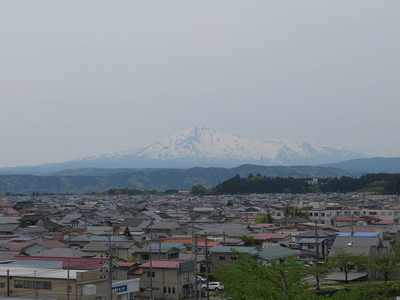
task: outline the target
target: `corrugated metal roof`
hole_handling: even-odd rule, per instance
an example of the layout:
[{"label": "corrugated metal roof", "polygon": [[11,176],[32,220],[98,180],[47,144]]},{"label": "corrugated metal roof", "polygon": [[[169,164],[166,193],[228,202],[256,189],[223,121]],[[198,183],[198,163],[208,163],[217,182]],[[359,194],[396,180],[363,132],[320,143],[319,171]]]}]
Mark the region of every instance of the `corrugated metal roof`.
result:
[{"label": "corrugated metal roof", "polygon": [[151,262],[147,262],[139,266],[139,267],[144,268],[151,268],[149,267],[156,268],[163,268],[174,269],[178,269],[180,264],[184,262],[185,261],[176,261],[158,260],[154,260]]}]

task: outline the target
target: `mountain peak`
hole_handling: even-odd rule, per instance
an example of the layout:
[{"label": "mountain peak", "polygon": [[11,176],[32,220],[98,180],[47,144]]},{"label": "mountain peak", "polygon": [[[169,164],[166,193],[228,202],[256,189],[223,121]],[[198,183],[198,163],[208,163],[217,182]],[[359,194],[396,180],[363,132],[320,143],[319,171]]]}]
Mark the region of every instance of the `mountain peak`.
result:
[{"label": "mountain peak", "polygon": [[366,157],[366,155],[348,150],[323,146],[316,143],[299,143],[291,141],[276,139],[257,140],[244,138],[229,133],[219,132],[205,127],[197,126],[185,130],[174,135],[136,149],[88,158],[92,160],[103,159],[108,160],[112,168],[111,161],[117,160],[121,165],[124,161],[124,166],[145,167],[166,167],[221,166],[235,166],[248,163],[252,164],[277,165],[313,165],[325,163],[332,163],[357,158]]}]

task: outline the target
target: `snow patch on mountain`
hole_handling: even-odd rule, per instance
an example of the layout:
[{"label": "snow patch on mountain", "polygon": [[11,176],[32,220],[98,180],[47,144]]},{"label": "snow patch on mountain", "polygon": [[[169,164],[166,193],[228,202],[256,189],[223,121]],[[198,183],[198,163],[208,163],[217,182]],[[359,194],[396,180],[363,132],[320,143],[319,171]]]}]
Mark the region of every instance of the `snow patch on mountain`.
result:
[{"label": "snow patch on mountain", "polygon": [[140,148],[92,157],[89,159],[106,159],[125,158],[130,157],[138,159],[157,160],[205,160],[210,159],[214,160],[261,161],[271,164],[315,164],[335,162],[368,156],[366,155],[345,149],[324,146],[316,143],[299,143],[291,141],[275,139],[255,140],[244,138],[227,133],[218,132],[202,127],[195,127],[172,136],[144,146]]}]

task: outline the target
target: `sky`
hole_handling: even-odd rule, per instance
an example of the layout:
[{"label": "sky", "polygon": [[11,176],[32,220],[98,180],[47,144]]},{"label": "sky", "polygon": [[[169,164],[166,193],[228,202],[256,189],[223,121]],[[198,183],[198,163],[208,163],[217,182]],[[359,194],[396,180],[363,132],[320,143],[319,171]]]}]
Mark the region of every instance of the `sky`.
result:
[{"label": "sky", "polygon": [[397,132],[400,127],[400,17],[400,1],[353,0],[341,1],[280,1],[257,0],[147,1],[128,0],[112,1],[95,0],[75,1],[6,1],[0,1],[0,138],[1,144],[0,167],[17,166],[66,161],[98,154],[115,152],[139,147],[196,126],[200,126],[253,139],[285,139],[301,142],[315,142],[329,146],[342,147],[376,156],[400,156],[400,140]]}]

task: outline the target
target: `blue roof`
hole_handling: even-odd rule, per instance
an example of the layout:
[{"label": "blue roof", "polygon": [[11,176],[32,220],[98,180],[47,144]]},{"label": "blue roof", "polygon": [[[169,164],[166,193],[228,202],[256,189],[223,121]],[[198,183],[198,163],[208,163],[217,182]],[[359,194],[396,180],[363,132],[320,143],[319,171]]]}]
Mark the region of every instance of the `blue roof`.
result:
[{"label": "blue roof", "polygon": [[[380,234],[377,232],[355,232],[354,231],[353,236],[360,237],[372,237],[377,236]],[[337,236],[352,236],[352,233],[350,232],[339,232],[339,235]]]}]

